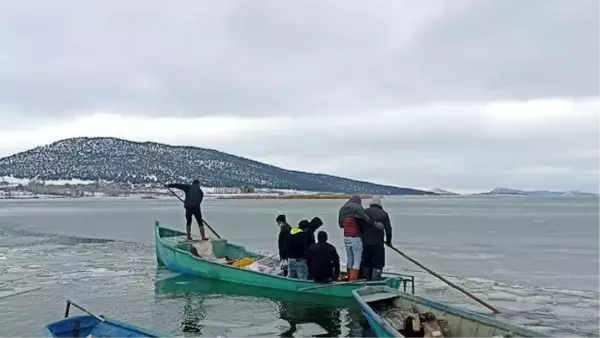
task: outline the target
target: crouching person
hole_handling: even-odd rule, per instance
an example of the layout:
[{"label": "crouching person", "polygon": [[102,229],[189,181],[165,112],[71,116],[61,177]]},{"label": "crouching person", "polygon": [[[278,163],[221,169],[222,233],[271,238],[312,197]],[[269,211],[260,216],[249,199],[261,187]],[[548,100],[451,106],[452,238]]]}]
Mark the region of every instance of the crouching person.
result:
[{"label": "crouching person", "polygon": [[308,231],[309,222],[305,220],[300,222],[298,227],[291,228],[289,236],[286,237],[286,251],[288,262],[288,277],[306,280],[308,276],[308,269],[306,260],[308,249],[311,243],[310,239],[310,235]]},{"label": "crouching person", "polygon": [[340,270],[340,260],[337,251],[333,245],[327,243],[328,237],[327,233],[324,231],[320,231],[317,236],[318,242],[310,247],[307,254],[307,263],[309,271],[314,281],[322,283],[328,283],[336,280],[339,278]]}]

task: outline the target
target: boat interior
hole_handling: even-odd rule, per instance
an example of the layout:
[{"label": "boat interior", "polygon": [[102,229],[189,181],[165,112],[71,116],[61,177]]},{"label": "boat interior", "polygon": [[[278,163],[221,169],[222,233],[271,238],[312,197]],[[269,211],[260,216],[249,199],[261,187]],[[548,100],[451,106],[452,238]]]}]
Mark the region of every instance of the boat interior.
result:
[{"label": "boat interior", "polygon": [[50,324],[47,328],[55,337],[148,337],[148,335],[142,333],[131,329],[125,328],[113,323],[102,322],[92,316],[76,316]]},{"label": "boat interior", "polygon": [[192,247],[199,251],[197,257],[209,259],[213,257],[217,259],[226,258],[233,260],[244,259],[242,258],[249,257],[255,259],[260,259],[264,257],[261,255],[247,251],[244,247],[228,243],[226,239],[218,239],[214,238],[207,241],[197,240],[187,240],[184,233],[165,228],[160,228],[160,237],[164,240],[175,246],[175,248],[183,250],[183,251],[192,252]]},{"label": "boat interior", "polygon": [[386,322],[405,337],[519,337],[538,336],[539,334],[498,322],[490,318],[489,322],[481,318],[482,315],[451,307],[416,296],[408,294],[400,294],[393,292],[387,292],[385,287],[374,287],[367,290],[360,290],[362,299]]},{"label": "boat interior", "polygon": [[191,253],[195,258],[241,267],[245,267],[257,262],[269,269],[274,269],[278,266],[279,262],[276,258],[262,255],[246,250],[244,247],[229,243],[224,239],[218,239],[214,238],[206,241],[198,240],[189,241],[183,233],[169,229],[164,228],[160,228],[160,235],[162,239],[168,242],[177,249]]}]

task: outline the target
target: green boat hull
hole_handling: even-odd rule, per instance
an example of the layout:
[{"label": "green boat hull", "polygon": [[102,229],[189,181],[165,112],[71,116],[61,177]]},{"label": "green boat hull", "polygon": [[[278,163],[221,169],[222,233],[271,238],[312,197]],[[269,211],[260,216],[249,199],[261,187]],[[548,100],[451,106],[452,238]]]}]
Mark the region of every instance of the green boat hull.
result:
[{"label": "green boat hull", "polygon": [[[295,279],[253,271],[195,257],[190,251],[191,243],[179,242],[185,239],[185,234],[175,230],[160,227],[159,222],[155,222],[155,238],[157,261],[171,270],[194,276],[250,286],[280,290],[332,297],[353,298],[352,291],[365,286],[386,286],[397,289],[404,283],[403,277],[392,277],[379,281],[352,283],[334,283],[325,287],[313,288],[322,285],[312,281]],[[251,252],[240,246],[231,244],[222,239],[213,240],[213,253],[217,258],[228,257],[232,259],[240,259],[246,257],[260,259],[265,257]]]}]

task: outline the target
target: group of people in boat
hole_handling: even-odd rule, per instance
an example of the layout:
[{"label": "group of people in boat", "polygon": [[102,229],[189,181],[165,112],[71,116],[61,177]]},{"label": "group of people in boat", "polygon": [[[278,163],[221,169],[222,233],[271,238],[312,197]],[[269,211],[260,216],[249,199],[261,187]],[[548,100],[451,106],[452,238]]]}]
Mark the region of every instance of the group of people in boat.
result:
[{"label": "group of people in boat", "polygon": [[[338,215],[338,225],[342,229],[347,260],[346,267],[349,281],[361,279],[374,280],[380,279],[385,262],[385,251],[384,244],[391,244],[392,233],[391,222],[388,214],[383,208],[381,197],[373,196],[368,208],[363,208],[360,196],[354,195],[340,209]],[[315,233],[324,224],[319,217],[314,217],[311,221],[303,220],[293,227],[288,223],[285,215],[278,215],[275,221],[280,228],[278,243],[280,261],[285,276],[305,280],[314,280],[318,282],[328,282],[338,280],[340,275],[340,258],[335,247],[328,242],[328,234],[324,231],[318,231],[315,241]],[[204,195],[197,178],[190,184],[169,184],[166,188],[175,188],[185,192],[184,206],[185,210],[187,240],[192,240],[191,233],[192,216],[197,221],[202,240],[207,240],[200,206]]]},{"label": "group of people in boat", "polygon": [[[392,231],[390,217],[383,207],[381,198],[377,196],[373,197],[368,208],[364,209],[360,196],[352,196],[340,209],[338,215],[338,224],[343,233],[347,262],[347,275],[349,281],[361,279],[376,280],[380,279],[385,262],[385,244],[391,245]],[[295,228],[289,225],[285,215],[280,215],[275,219],[280,229],[278,240],[279,254],[285,276],[292,278],[314,280],[318,282],[328,282],[340,279],[340,258],[335,247],[327,242],[328,234],[324,231],[319,231],[315,243],[315,233],[323,224],[322,220],[316,216],[311,221],[301,220]]]}]

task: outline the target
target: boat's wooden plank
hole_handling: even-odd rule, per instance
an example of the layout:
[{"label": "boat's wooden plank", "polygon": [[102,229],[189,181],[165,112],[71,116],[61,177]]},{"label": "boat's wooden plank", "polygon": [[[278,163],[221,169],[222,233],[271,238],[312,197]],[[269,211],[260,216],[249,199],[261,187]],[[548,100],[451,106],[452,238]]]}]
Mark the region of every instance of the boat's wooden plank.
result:
[{"label": "boat's wooden plank", "polygon": [[363,296],[362,297],[363,300],[367,303],[369,303],[386,299],[390,299],[398,297],[397,295],[391,293],[385,292],[381,292],[379,293],[374,293]]},{"label": "boat's wooden plank", "polygon": [[468,337],[478,337],[477,333],[478,329],[478,322],[469,320],[466,318],[461,318],[460,325],[456,333],[457,334],[461,336]]}]

